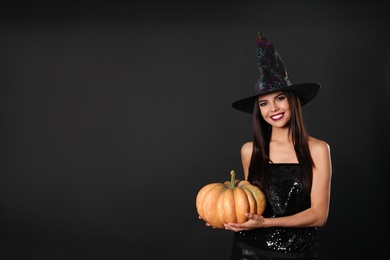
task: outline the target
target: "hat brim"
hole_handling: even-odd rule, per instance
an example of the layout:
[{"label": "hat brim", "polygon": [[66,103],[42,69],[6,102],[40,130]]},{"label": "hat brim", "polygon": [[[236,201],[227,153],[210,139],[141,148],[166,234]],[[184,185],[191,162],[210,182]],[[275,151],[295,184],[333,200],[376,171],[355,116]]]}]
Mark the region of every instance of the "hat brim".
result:
[{"label": "hat brim", "polygon": [[312,82],[308,83],[303,83],[290,85],[276,90],[257,94],[239,100],[232,103],[232,107],[240,111],[248,113],[253,114],[253,108],[255,99],[259,96],[262,95],[278,91],[292,90],[296,92],[300,98],[301,106],[305,105],[313,99],[318,93],[320,89],[321,85],[316,82]]}]

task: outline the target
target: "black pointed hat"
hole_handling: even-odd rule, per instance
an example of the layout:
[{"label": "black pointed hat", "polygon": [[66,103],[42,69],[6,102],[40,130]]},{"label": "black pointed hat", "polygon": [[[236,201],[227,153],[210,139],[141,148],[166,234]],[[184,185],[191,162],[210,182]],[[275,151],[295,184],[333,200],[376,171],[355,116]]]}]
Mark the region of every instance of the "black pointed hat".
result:
[{"label": "black pointed hat", "polygon": [[315,97],[321,87],[319,83],[314,82],[295,84],[291,84],[284,64],[281,58],[271,42],[261,33],[259,31],[257,39],[257,62],[260,72],[260,76],[255,86],[255,89],[253,95],[236,101],[232,104],[232,107],[238,110],[249,113],[253,113],[253,107],[255,101],[259,95],[265,94],[277,91],[292,90],[296,92],[300,98],[301,106],[305,105]]}]

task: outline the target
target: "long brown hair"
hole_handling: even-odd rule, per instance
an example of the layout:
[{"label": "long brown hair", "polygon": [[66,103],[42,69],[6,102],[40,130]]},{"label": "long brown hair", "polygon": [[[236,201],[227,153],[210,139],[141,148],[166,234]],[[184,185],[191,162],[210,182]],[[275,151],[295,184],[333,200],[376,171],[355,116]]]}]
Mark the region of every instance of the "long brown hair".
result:
[{"label": "long brown hair", "polygon": [[[253,128],[252,132],[253,138],[253,150],[249,168],[248,181],[266,190],[268,189],[268,180],[269,164],[273,162],[269,159],[269,145],[272,131],[272,127],[264,120],[260,113],[257,99],[255,99],[253,113]],[[308,144],[308,135],[303,120],[302,110],[299,98],[295,92],[291,91],[285,91],[284,93],[288,100],[291,111],[291,118],[289,124],[289,134],[291,134],[294,147],[298,161],[302,169],[302,188],[305,193],[310,194],[312,183],[312,170],[314,166],[314,163],[311,156]]]}]

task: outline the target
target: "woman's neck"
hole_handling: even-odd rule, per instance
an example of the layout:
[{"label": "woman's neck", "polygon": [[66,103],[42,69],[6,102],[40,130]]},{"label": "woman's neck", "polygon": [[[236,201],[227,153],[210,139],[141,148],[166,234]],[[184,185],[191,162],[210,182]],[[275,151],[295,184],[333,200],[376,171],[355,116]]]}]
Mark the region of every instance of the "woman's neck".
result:
[{"label": "woman's neck", "polygon": [[271,140],[269,141],[273,142],[282,143],[291,143],[292,141],[292,137],[290,131],[289,133],[289,128],[274,128],[272,129]]}]

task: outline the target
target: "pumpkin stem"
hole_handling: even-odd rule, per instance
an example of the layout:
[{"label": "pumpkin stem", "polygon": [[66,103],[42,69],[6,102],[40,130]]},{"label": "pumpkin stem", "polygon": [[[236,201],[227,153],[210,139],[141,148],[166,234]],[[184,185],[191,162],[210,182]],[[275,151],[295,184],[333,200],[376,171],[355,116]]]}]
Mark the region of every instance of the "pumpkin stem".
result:
[{"label": "pumpkin stem", "polygon": [[235,171],[233,170],[232,169],[230,173],[231,175],[231,179],[229,188],[233,189],[234,191],[235,187]]}]

